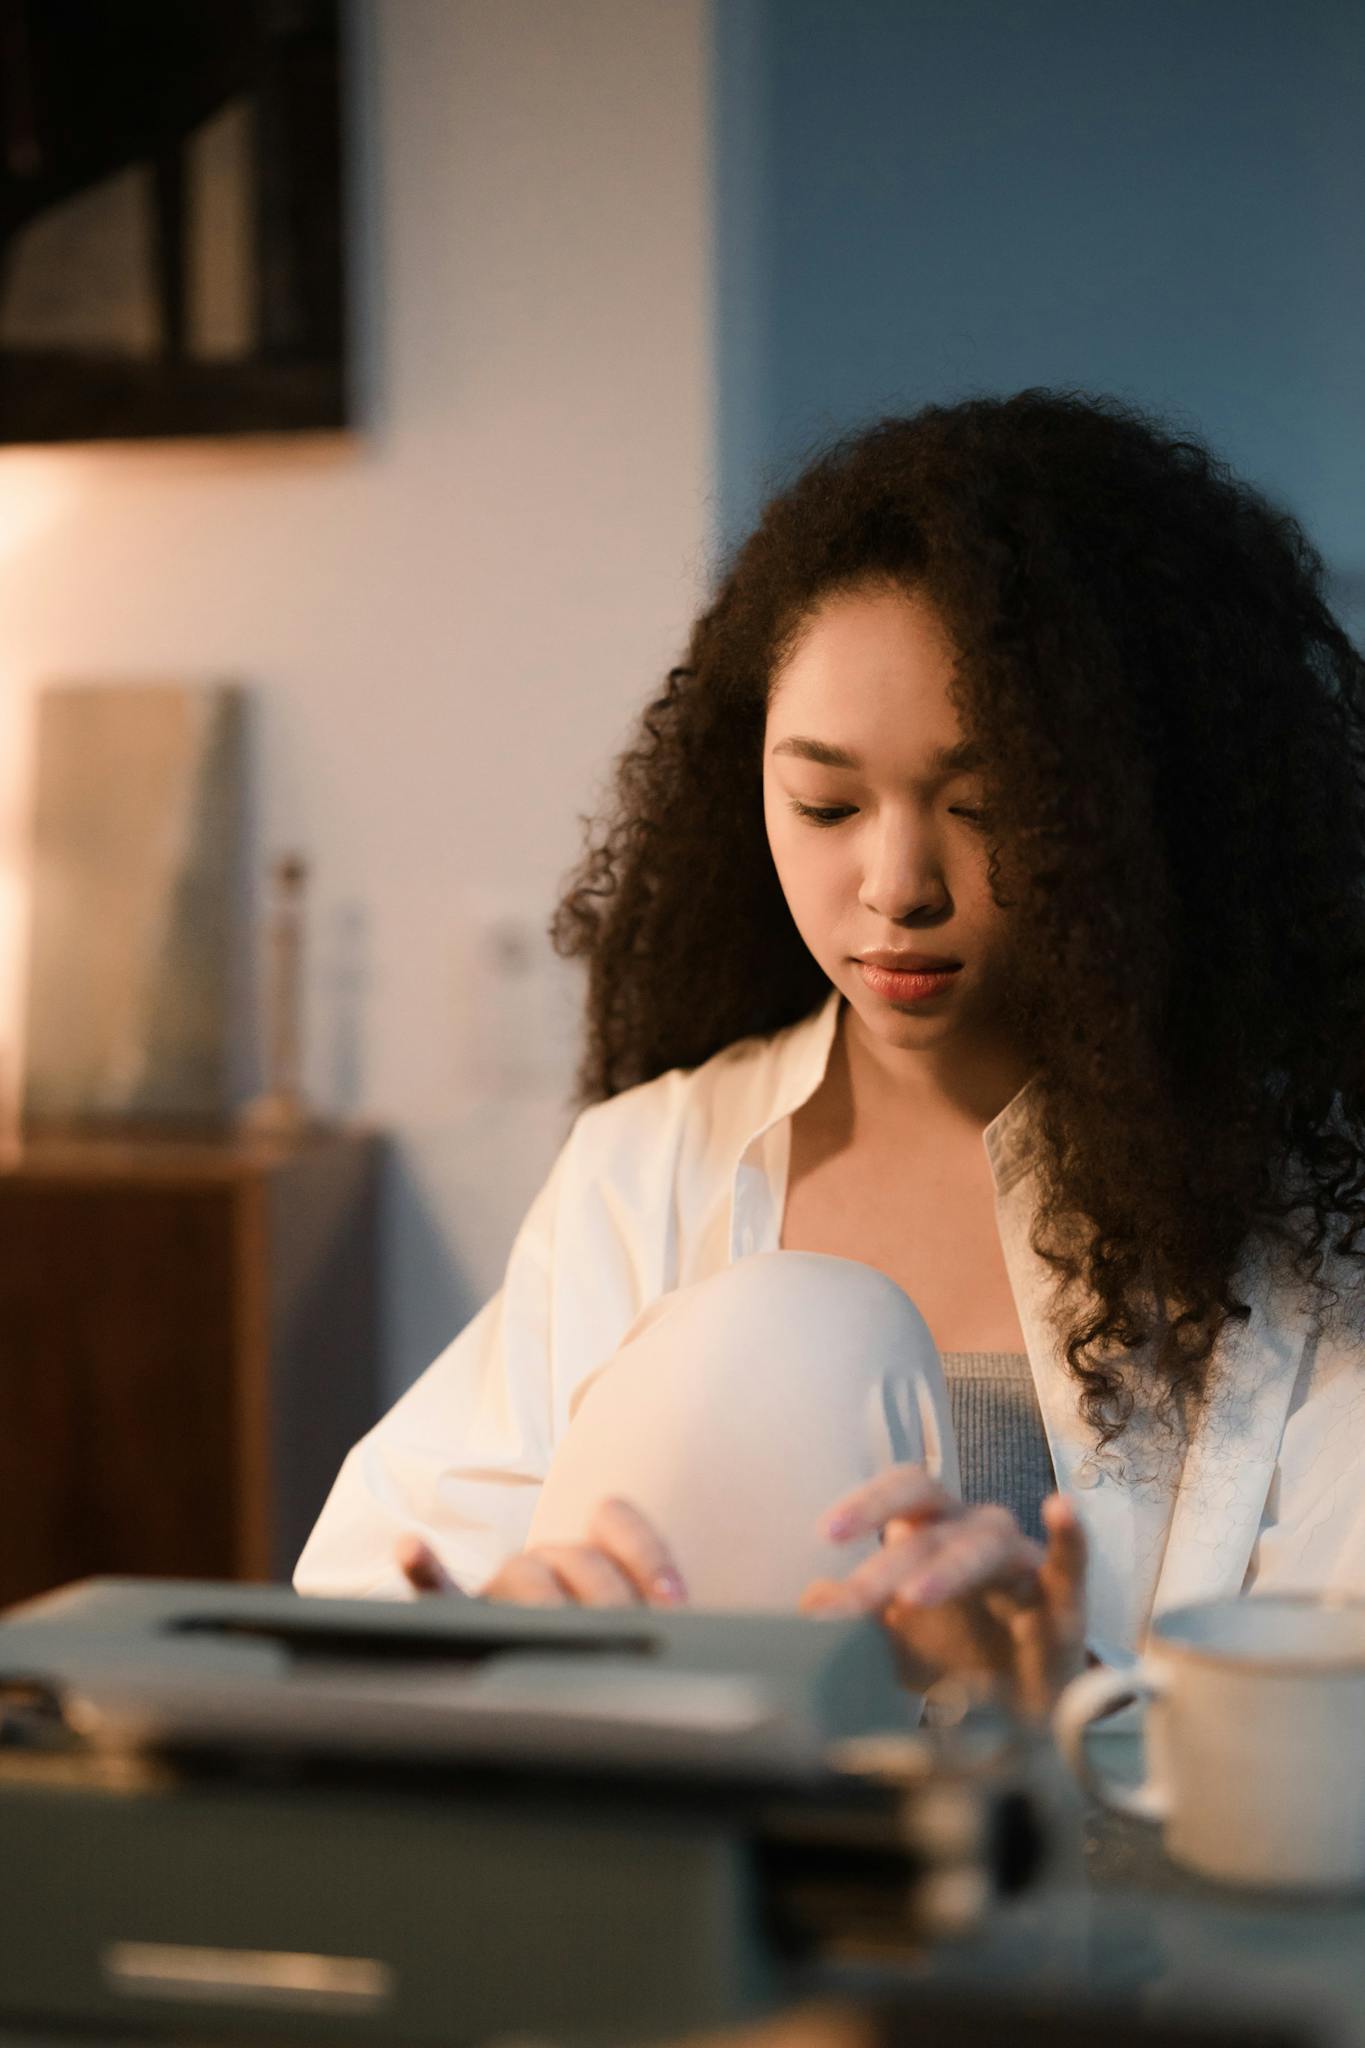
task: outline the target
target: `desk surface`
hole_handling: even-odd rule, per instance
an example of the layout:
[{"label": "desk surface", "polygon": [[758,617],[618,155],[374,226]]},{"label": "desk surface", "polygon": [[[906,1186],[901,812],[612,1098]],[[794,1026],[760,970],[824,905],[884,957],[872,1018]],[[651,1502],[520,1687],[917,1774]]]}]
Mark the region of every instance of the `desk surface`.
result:
[{"label": "desk surface", "polygon": [[[917,1981],[1036,1996],[1079,1995],[1155,2019],[1164,2013],[1283,2020],[1331,2048],[1365,2048],[1365,1898],[1299,1901],[1234,1891],[1185,1874],[1164,1857],[1156,1828],[1091,1808],[1084,1817],[1084,1869],[1057,1877],[996,1912],[985,1927],[964,1941],[944,1945],[912,1973]],[[1102,1744],[1103,1769],[1114,1778],[1135,1785],[1143,1772],[1139,1734],[1091,1735]],[[839,1986],[872,1988],[873,1974],[839,1972]]]}]

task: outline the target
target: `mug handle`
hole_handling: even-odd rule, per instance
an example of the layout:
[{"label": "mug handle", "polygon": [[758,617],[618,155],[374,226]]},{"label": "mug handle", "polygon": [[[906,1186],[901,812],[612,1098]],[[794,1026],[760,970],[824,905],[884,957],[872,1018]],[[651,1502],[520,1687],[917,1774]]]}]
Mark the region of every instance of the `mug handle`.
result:
[{"label": "mug handle", "polygon": [[1120,1787],[1095,1768],[1085,1746],[1085,1733],[1100,1714],[1135,1693],[1149,1700],[1161,1696],[1164,1687],[1148,1666],[1127,1670],[1100,1668],[1082,1674],[1067,1685],[1054,1711],[1053,1728],[1059,1747],[1083,1787],[1103,1805],[1120,1814],[1150,1822],[1162,1822],[1167,1816],[1169,1803],[1165,1791],[1146,1777],[1137,1787]]}]

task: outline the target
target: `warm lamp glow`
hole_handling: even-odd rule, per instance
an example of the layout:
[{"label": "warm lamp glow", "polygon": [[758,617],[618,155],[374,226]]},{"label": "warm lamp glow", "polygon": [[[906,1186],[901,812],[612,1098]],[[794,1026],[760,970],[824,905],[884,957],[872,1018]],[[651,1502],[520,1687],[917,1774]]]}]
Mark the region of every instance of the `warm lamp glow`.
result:
[{"label": "warm lamp glow", "polygon": [[20,1106],[23,1030],[22,997],[22,969],[28,896],[26,880],[15,863],[0,859],[0,1152],[13,1147],[17,1135]]},{"label": "warm lamp glow", "polygon": [[[10,676],[0,662],[0,1150],[12,1140],[17,1122],[23,1058],[24,982],[30,887],[31,852],[29,842],[33,731],[31,692]],[[0,533],[8,541],[9,527],[0,524]],[[5,479],[0,482],[0,504],[6,503],[3,493]]]},{"label": "warm lamp glow", "polygon": [[23,451],[0,454],[0,569],[4,568],[23,548],[53,525],[69,502],[76,485],[68,464],[59,467],[50,456]]}]

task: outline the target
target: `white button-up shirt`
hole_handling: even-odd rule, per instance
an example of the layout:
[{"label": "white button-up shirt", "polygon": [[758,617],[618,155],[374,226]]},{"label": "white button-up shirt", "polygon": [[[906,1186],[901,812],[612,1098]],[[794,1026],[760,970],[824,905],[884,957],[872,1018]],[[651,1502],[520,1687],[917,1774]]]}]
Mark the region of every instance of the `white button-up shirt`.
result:
[{"label": "white button-up shirt", "polygon": [[[656,1298],[754,1253],[779,1249],[794,1112],[812,1096],[826,1072],[841,1000],[834,991],[818,1013],[768,1039],[742,1040],[692,1071],[675,1070],[583,1111],[518,1233],[500,1291],[349,1454],[295,1570],[303,1593],[402,1596],[409,1591],[392,1558],[399,1535],[422,1535],[461,1585],[476,1591],[523,1543],[548,1465],[567,1427],[576,1390],[616,1349],[636,1317]],[[1365,1590],[1365,1329],[1351,1340],[1313,1341],[1302,1304],[1269,1287],[1251,1262],[1238,1276],[1252,1318],[1224,1329],[1203,1414],[1184,1453],[1157,1429],[1135,1422],[1103,1453],[1079,1413],[1078,1390],[1047,1317],[1052,1276],[1028,1245],[1035,1206],[1028,1084],[983,1131],[1002,1251],[1025,1339],[1059,1488],[1072,1499],[1089,1541],[1088,1641],[1106,1663],[1132,1660],[1152,1613],[1185,1600],[1260,1588]]]}]

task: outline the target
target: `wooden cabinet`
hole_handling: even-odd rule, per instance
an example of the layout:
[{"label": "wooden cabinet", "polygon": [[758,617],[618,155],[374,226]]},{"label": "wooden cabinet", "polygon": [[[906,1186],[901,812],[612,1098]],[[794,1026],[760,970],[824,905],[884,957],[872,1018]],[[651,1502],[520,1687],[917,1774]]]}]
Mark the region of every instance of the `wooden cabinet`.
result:
[{"label": "wooden cabinet", "polygon": [[379,1144],[369,1133],[330,1133],[286,1143],[253,1139],[205,1144],[87,1140],[31,1142],[0,1164],[0,1606],[92,1573],[286,1580],[346,1451],[378,1412],[376,1202]]}]

